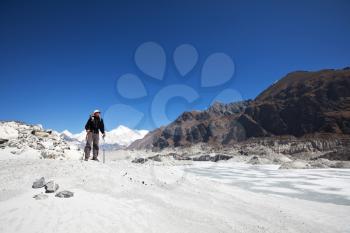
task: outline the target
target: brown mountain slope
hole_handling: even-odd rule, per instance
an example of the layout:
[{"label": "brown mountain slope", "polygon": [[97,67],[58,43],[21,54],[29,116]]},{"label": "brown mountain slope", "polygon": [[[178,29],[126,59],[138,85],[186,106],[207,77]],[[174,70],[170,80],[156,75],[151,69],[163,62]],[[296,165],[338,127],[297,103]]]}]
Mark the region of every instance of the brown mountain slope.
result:
[{"label": "brown mountain slope", "polygon": [[207,110],[201,111],[185,112],[174,121],[167,126],[150,132],[145,138],[134,142],[129,148],[162,148],[170,146],[185,146],[201,142],[223,145],[245,140],[252,137],[261,137],[277,135],[285,135],[302,136],[308,134],[327,133],[350,134],[350,68],[340,70],[323,70],[315,72],[300,71],[291,73],[274,84],[264,91],[253,101],[246,101],[238,103],[224,104],[216,103]]},{"label": "brown mountain slope", "polygon": [[318,132],[350,134],[350,69],[344,69],[342,70],[324,70],[316,72],[295,72],[288,75],[261,93],[250,106],[246,109],[245,113],[250,116],[260,125],[266,130],[272,134],[278,135],[289,134],[296,136],[301,136],[305,134]]}]

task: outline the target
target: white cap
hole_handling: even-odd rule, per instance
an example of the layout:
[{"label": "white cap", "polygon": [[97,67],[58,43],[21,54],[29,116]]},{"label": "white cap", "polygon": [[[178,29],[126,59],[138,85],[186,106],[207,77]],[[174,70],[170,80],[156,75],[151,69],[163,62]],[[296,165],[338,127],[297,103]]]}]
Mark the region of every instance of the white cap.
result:
[{"label": "white cap", "polygon": [[96,109],[96,111],[95,109],[93,113],[100,113],[100,110]]}]

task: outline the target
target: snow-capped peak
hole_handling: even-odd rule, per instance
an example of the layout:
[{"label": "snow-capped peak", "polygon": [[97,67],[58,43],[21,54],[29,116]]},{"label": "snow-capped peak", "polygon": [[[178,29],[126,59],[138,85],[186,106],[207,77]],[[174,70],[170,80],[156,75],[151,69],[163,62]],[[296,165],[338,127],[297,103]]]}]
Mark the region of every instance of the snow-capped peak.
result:
[{"label": "snow-capped peak", "polygon": [[[110,131],[106,131],[105,143],[108,144],[117,144],[121,146],[127,146],[131,144],[135,140],[143,138],[148,132],[147,130],[133,130],[125,126],[121,125],[120,124],[117,128],[113,129]],[[76,134],[72,134],[69,130],[65,130],[61,132],[61,135],[76,140],[80,142],[84,142],[86,138],[86,133],[84,129],[81,133]]]},{"label": "snow-capped peak", "polygon": [[66,130],[65,130],[60,133],[66,136],[71,137],[74,135],[70,132],[71,131]]}]

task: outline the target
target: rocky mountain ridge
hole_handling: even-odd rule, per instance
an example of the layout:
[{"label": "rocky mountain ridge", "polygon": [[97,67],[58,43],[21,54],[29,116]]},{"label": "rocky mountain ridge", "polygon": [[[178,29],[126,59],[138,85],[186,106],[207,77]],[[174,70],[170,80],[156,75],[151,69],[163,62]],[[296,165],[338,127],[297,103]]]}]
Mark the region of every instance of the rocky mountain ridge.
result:
[{"label": "rocky mountain ridge", "polygon": [[300,71],[291,73],[269,87],[254,99],[237,103],[224,104],[216,103],[204,111],[198,111],[186,112],[179,116],[175,121],[164,127],[155,130],[146,135],[143,139],[135,141],[129,148],[134,149],[163,149],[167,147],[191,146],[197,143],[206,143],[213,146],[228,146],[254,138],[261,140],[285,135],[299,138],[308,137],[318,137],[323,134],[330,138],[341,135],[348,139],[350,135],[350,68],[338,70],[323,70],[314,72]]}]

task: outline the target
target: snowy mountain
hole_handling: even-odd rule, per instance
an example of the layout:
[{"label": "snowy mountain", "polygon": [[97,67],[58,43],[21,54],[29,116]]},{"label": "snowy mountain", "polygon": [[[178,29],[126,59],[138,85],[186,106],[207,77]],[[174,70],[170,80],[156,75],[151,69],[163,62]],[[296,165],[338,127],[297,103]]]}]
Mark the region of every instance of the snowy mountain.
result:
[{"label": "snowy mountain", "polygon": [[[115,148],[116,149],[122,147],[126,147],[136,140],[141,139],[149,132],[146,130],[133,130],[125,126],[121,125],[116,128],[110,131],[106,131],[105,144],[104,144],[106,148],[112,149],[111,147]],[[61,136],[66,140],[74,144],[84,144],[86,140],[86,134],[85,130],[77,134],[72,134],[69,130],[65,130],[61,132]]]}]

